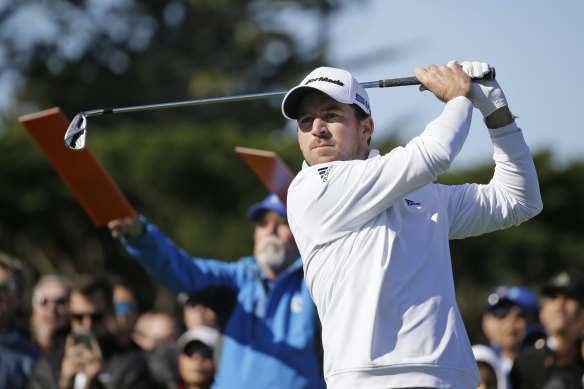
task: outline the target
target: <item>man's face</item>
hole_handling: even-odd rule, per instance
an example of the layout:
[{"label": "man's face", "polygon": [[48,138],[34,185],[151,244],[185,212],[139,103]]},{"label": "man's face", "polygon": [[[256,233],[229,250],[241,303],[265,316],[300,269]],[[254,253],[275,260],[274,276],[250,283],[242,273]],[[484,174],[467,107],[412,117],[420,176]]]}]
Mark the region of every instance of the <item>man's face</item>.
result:
[{"label": "man's face", "polygon": [[119,331],[122,336],[131,336],[135,324],[138,319],[137,304],[132,291],[124,285],[117,284],[114,286],[113,293],[114,308],[116,315],[117,331]]},{"label": "man's face", "polygon": [[212,350],[208,347],[197,341],[190,343],[186,346],[184,351],[179,354],[178,361],[179,373],[184,382],[188,385],[207,387],[213,382],[215,372],[213,359]]},{"label": "man's face", "polygon": [[299,114],[297,122],[297,129],[300,148],[307,163],[311,165],[338,160],[366,159],[369,148],[367,142],[373,132],[373,122],[370,116],[359,122],[353,108],[349,105],[338,102],[322,92],[314,91],[306,94],[301,100],[299,106]]},{"label": "man's face", "polygon": [[160,346],[174,347],[176,344],[177,333],[176,335],[176,324],[173,318],[169,315],[162,313],[146,313],[141,315],[136,324],[134,331],[134,340],[141,348],[147,351],[153,350]]},{"label": "man's face", "polygon": [[45,331],[50,335],[56,330],[65,326],[69,319],[69,301],[66,287],[62,284],[58,282],[46,282],[39,287],[33,297],[32,321],[36,331]]},{"label": "man's face", "polygon": [[547,296],[542,306],[540,313],[540,319],[549,334],[565,334],[569,336],[576,335],[582,325],[584,318],[584,308],[578,300],[566,296],[562,294],[556,294],[551,296]]},{"label": "man's face", "polygon": [[519,346],[524,336],[529,323],[528,314],[524,309],[516,305],[507,304],[498,307],[486,313],[483,318],[483,329],[490,343],[498,343],[503,350],[511,350]]},{"label": "man's face", "polygon": [[183,308],[183,320],[185,325],[188,329],[192,329],[198,326],[202,325],[210,327],[215,327],[217,324],[217,316],[214,310],[200,303],[196,303],[186,302]]},{"label": "man's face", "polygon": [[497,377],[495,372],[491,366],[484,363],[479,363],[478,365],[481,382],[477,389],[496,389],[498,385],[497,384]]},{"label": "man's face", "polygon": [[105,297],[101,292],[95,292],[88,296],[73,290],[70,297],[70,303],[71,325],[73,331],[81,333],[92,332],[99,338],[108,333],[107,322],[109,313],[107,309],[107,305]]},{"label": "man's face", "polygon": [[[265,244],[270,241],[272,237],[277,237],[281,242],[284,247],[285,252],[282,258],[282,265],[288,265],[292,261],[299,257],[298,250],[290,228],[286,219],[274,211],[267,211],[256,225],[254,233],[254,255],[257,260],[262,254],[262,251],[270,248]],[[263,270],[265,266],[258,260],[258,263]],[[283,270],[283,269],[271,269],[277,272]]]}]

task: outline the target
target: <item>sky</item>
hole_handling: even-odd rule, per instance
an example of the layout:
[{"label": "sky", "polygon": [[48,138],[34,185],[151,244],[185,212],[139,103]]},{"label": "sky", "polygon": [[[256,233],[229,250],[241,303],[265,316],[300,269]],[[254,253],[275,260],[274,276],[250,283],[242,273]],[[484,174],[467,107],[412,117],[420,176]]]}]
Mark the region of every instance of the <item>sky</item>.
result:
[{"label": "sky", "polygon": [[[452,60],[466,60],[487,62],[496,69],[497,79],[505,94],[511,111],[519,117],[517,121],[532,151],[551,150],[556,165],[560,167],[571,162],[584,160],[584,125],[579,115],[584,109],[582,102],[581,74],[584,63],[584,0],[562,0],[555,2],[536,0],[492,0],[488,2],[452,0],[446,2],[415,0],[400,1],[386,0],[365,0],[349,4],[341,13],[331,19],[329,63],[323,65],[346,68],[359,82],[375,81],[380,79],[413,76],[415,67],[445,64]],[[444,105],[428,92],[421,93],[415,85],[406,87],[368,89],[377,136],[382,136],[396,130],[399,141],[404,143],[422,131],[426,124],[440,114]],[[479,111],[475,109],[469,136],[462,150],[450,168],[463,170],[490,163],[492,154],[491,142]]]}]

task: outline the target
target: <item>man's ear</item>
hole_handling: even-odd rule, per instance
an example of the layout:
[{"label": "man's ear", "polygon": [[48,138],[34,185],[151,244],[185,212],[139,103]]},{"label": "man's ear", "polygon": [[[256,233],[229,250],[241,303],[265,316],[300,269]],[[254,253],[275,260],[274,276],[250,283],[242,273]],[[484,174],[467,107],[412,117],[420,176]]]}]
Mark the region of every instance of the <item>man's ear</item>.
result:
[{"label": "man's ear", "polygon": [[362,135],[364,139],[365,140],[366,140],[370,139],[374,131],[374,124],[373,120],[371,116],[367,117],[361,121]]}]

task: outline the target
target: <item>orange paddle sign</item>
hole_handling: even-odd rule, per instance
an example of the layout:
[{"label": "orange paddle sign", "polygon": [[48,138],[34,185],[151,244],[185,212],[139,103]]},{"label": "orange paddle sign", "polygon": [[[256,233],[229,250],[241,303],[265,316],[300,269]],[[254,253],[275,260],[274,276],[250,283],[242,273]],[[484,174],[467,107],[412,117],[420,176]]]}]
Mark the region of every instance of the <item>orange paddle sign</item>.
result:
[{"label": "orange paddle sign", "polygon": [[114,219],[134,216],[135,212],[115,183],[87,148],[80,151],[72,151],[66,148],[63,139],[65,133],[69,127],[69,123],[59,108],[54,108],[20,117],[19,121],[24,126],[73,193],[91,219],[96,227],[106,226],[109,221]]},{"label": "orange paddle sign", "polygon": [[288,188],[294,177],[293,173],[277,155],[275,152],[254,149],[241,147],[236,147],[235,150],[242,158],[271,193],[275,193],[283,204],[286,206],[287,192]]}]

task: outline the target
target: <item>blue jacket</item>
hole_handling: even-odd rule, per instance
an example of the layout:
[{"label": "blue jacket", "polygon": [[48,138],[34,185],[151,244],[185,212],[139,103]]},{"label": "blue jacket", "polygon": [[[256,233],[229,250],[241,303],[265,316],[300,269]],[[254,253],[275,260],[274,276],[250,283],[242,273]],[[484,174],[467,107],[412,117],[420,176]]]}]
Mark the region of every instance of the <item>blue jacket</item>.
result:
[{"label": "blue jacket", "polygon": [[300,258],[272,283],[260,270],[252,255],[231,263],[209,259],[193,258],[180,249],[155,226],[142,219],[146,226],[146,233],[139,237],[126,237],[121,239],[128,252],[159,282],[170,291],[191,293],[210,288],[228,288],[234,292],[235,302],[223,329],[224,336],[218,372],[213,387],[217,389],[250,388],[283,388],[287,389],[304,388],[325,388],[322,372],[320,326],[316,310],[303,278],[302,264]]}]

